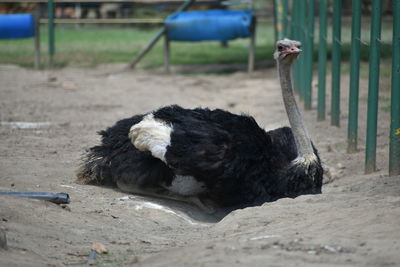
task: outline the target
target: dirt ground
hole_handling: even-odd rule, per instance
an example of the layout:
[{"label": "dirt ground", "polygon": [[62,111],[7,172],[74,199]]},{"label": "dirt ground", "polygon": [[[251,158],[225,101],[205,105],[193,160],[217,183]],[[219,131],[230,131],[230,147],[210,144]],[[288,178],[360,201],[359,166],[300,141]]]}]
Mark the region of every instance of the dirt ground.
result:
[{"label": "dirt ground", "polygon": [[[288,124],[281,98],[275,68],[259,70],[250,75],[243,72],[220,75],[190,74],[163,74],[157,70],[149,71],[138,70],[126,72],[118,71],[123,65],[100,66],[94,69],[68,68],[51,71],[36,71],[3,64],[0,68],[0,190],[67,192],[72,199],[69,205],[57,205],[49,202],[0,196],[0,227],[7,235],[8,249],[0,249],[0,266],[85,266],[92,242],[101,242],[108,248],[108,254],[97,255],[97,266],[367,266],[400,266],[400,177],[387,177],[389,114],[380,108],[377,155],[377,173],[363,175],[366,106],[366,81],[361,81],[360,126],[360,151],[353,154],[346,154],[346,119],[348,76],[342,78],[342,128],[329,126],[329,120],[317,123],[315,110],[304,113],[307,126],[324,162],[329,168],[322,194],[281,200],[258,207],[238,210],[226,215],[205,215],[195,207],[182,203],[126,194],[111,188],[75,184],[75,172],[84,151],[100,141],[96,132],[110,126],[118,120],[139,113],[143,113],[164,105],[179,104],[185,107],[199,107],[222,108],[237,113],[252,114],[262,126],[268,129]],[[381,95],[387,95],[387,90],[382,90]]]}]

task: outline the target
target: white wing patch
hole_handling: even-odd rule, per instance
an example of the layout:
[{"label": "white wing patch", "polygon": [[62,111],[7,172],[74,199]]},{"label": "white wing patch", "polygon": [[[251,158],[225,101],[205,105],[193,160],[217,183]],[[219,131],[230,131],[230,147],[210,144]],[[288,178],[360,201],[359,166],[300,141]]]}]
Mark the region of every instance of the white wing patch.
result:
[{"label": "white wing patch", "polygon": [[206,187],[204,183],[197,181],[194,177],[190,176],[176,175],[173,180],[170,186],[163,185],[163,187],[171,192],[184,196],[194,196],[205,191]]},{"label": "white wing patch", "polygon": [[159,119],[154,118],[154,116],[151,112],[150,114],[146,115],[141,122],[132,126],[129,133],[129,136],[133,145],[140,151],[150,151],[154,157],[158,158],[166,163],[165,156],[166,151],[171,142],[171,133],[173,130],[172,126],[163,121]]}]

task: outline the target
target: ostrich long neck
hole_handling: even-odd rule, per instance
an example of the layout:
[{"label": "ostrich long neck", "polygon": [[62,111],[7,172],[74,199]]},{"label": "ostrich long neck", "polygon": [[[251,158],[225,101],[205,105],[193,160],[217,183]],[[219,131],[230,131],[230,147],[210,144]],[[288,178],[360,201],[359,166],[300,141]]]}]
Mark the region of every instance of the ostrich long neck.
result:
[{"label": "ostrich long neck", "polygon": [[297,148],[298,153],[298,157],[303,157],[307,159],[314,157],[314,153],[309,136],[296,102],[292,86],[290,69],[291,71],[291,64],[281,64],[278,59],[277,63],[280,81],[282,92],[283,99],[285,107],[292,130]]}]

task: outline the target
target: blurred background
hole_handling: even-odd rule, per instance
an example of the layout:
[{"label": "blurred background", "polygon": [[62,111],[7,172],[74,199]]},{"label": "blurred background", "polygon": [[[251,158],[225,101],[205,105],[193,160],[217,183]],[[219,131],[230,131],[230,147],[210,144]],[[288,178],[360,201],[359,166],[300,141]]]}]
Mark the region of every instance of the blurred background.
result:
[{"label": "blurred background", "polygon": [[[56,23],[55,30],[55,43],[56,51],[54,59],[54,67],[63,67],[68,65],[93,66],[106,63],[123,62],[128,62],[145,47],[161,27],[164,19],[175,11],[184,2],[171,0],[136,0],[138,1],[108,2],[101,2],[55,1],[54,6]],[[247,63],[247,55],[248,39],[238,39],[228,43],[228,47],[224,46],[217,42],[199,42],[193,43],[173,42],[171,50],[171,64],[175,65],[196,64],[216,64]],[[257,19],[257,34],[255,55],[256,65],[264,66],[263,62],[272,59],[273,45],[275,41],[274,24],[274,7],[275,1],[255,1],[251,3]],[[46,1],[18,2],[0,3],[0,13],[4,14],[33,12],[39,7],[40,19],[40,41],[42,53],[42,62],[46,68],[48,52],[48,46],[47,5]],[[33,39],[6,40],[0,39],[0,64],[15,64],[26,67],[33,67]],[[391,54],[392,18],[391,10],[392,0],[383,1],[382,42],[381,56],[383,60],[388,59]],[[348,60],[350,52],[351,30],[351,0],[342,0],[342,60]],[[197,0],[188,10],[228,9],[245,9],[249,7],[246,3],[225,6],[224,1],[212,0]],[[162,66],[163,62],[161,41],[140,61],[139,68],[151,68]],[[370,22],[372,9],[370,0],[363,0],[362,5],[362,12],[363,18],[361,38],[365,43],[369,41]],[[361,61],[368,61],[368,46],[361,46]],[[318,24],[319,5],[315,3],[315,23]],[[328,17],[332,15],[332,1],[328,1]],[[331,20],[328,19],[328,37],[331,37]],[[331,55],[330,48],[331,38],[328,38],[328,61]],[[318,41],[318,30],[315,30],[314,43]],[[314,46],[315,56],[318,47]]]}]

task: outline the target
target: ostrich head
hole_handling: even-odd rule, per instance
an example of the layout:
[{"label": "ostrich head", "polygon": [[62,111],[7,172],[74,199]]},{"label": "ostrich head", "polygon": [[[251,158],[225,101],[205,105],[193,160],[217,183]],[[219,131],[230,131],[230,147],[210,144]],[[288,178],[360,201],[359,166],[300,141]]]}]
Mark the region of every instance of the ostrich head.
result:
[{"label": "ostrich head", "polygon": [[276,49],[274,55],[274,59],[278,61],[282,64],[292,64],[294,61],[302,51],[300,48],[301,46],[301,42],[293,40],[285,39],[277,41],[276,45]]}]

